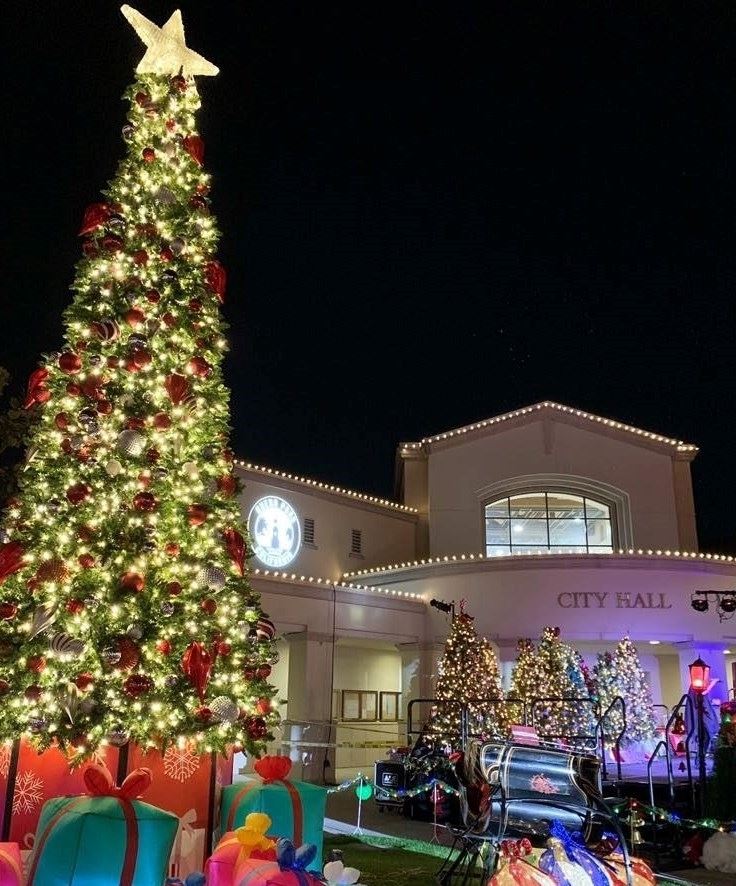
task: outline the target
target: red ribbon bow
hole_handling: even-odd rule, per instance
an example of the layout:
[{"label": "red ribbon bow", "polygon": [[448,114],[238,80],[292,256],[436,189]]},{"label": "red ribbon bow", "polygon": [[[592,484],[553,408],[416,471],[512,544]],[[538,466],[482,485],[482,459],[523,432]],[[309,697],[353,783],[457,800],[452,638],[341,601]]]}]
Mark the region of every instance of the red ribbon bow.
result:
[{"label": "red ribbon bow", "polygon": [[254,769],[259,776],[267,783],[275,781],[282,781],[286,779],[291,769],[292,762],[289,757],[282,755],[267,755],[257,760],[254,764]]},{"label": "red ribbon bow", "polygon": [[222,531],[226,549],[231,561],[236,567],[240,576],[244,576],[246,547],[244,538],[241,533],[231,527]]},{"label": "red ribbon bow", "polygon": [[25,551],[22,545],[16,541],[12,541],[0,545],[0,585],[11,575],[23,568]]},{"label": "red ribbon bow", "polygon": [[503,840],[501,843],[501,852],[504,857],[509,858],[522,858],[532,852],[532,844],[528,838],[523,838],[519,840]]},{"label": "red ribbon bow", "polygon": [[88,766],[84,773],[83,777],[88,796],[107,796],[130,800],[137,799],[148,790],[152,782],[152,774],[150,769],[143,767],[135,769],[128,775],[120,786],[115,785],[112,775],[106,767],[100,764],[94,763]]}]

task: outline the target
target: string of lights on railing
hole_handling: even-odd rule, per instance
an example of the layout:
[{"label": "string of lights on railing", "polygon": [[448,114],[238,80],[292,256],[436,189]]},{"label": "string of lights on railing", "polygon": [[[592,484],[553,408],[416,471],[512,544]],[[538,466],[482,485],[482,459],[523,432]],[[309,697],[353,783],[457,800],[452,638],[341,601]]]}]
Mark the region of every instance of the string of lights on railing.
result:
[{"label": "string of lights on railing", "polygon": [[731,555],[684,551],[665,549],[619,549],[613,552],[593,552],[582,555],[576,554],[568,554],[551,550],[541,551],[537,554],[510,555],[502,556],[496,555],[490,556],[480,553],[466,553],[424,558],[368,568],[361,570],[343,573],[343,578],[352,578],[392,572],[404,569],[412,569],[447,564],[459,564],[465,562],[482,561],[486,562],[509,561],[521,562],[539,557],[583,556],[586,560],[591,559],[627,557],[662,558],[730,563],[736,562],[736,558]]},{"label": "string of lights on railing", "polygon": [[368,593],[411,600],[418,602],[424,602],[423,595],[413,592],[375,586],[371,586],[354,583],[345,583],[327,578],[302,575],[275,570],[255,568],[250,573],[253,577],[282,581],[286,581],[309,586],[319,586],[331,589],[333,584],[337,590],[352,592]]},{"label": "string of lights on railing", "polygon": [[736,821],[720,821],[714,818],[690,819],[682,817],[675,813],[659,807],[651,806],[630,798],[626,798],[619,801],[608,801],[608,804],[617,816],[621,817],[625,813],[650,816],[654,822],[664,822],[691,829],[699,828],[729,832],[736,830]]},{"label": "string of lights on railing", "polygon": [[241,460],[235,459],[234,464],[248,471],[275,478],[305,485],[329,493],[407,514],[418,514],[417,509],[400,503],[368,494],[355,491],[331,484],[272,468],[255,464]]},{"label": "string of lights on railing", "polygon": [[551,409],[599,424],[672,447],[679,452],[690,452],[695,453],[699,450],[696,445],[690,444],[649,431],[637,428],[613,419],[606,418],[551,401],[544,401],[528,407],[521,408],[510,412],[425,438],[418,442],[402,443],[402,450],[406,452],[419,449],[426,445],[463,435],[546,409]]},{"label": "string of lights on railing", "polygon": [[[435,788],[447,795],[459,796],[460,792],[449,784],[437,779],[432,780],[415,788],[394,790],[382,786],[378,788],[382,799],[397,800],[414,798],[432,792]],[[375,791],[376,787],[372,780],[360,772],[357,776],[327,789],[327,794],[345,791],[355,787],[358,799],[369,799]]]}]

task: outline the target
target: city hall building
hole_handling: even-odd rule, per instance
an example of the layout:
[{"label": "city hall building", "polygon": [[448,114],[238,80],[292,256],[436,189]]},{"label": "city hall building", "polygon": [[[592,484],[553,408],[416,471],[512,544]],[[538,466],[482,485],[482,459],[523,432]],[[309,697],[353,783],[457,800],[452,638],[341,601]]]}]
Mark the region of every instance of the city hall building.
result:
[{"label": "city hall building", "polygon": [[[736,626],[713,603],[706,613],[691,608],[693,591],[736,589],[736,564],[732,557],[699,553],[690,466],[697,446],[553,402],[544,402],[397,446],[395,497],[390,501],[263,466],[237,462],[243,486],[242,505],[253,545],[252,580],[278,630],[280,659],[272,674],[282,699],[283,735],[295,758],[307,761],[304,777],[318,779],[325,759],[328,779],[369,768],[384,748],[403,741],[406,704],[411,698],[432,696],[437,665],[448,630],[448,616],[430,605],[430,600],[464,602],[479,631],[495,645],[508,684],[519,637],[537,638],[545,625],[559,625],[563,634],[590,662],[628,633],[637,644],[657,703],[673,706],[687,687],[687,665],[700,653],[719,680],[712,695],[726,699],[733,685],[732,665],[736,660]],[[321,748],[336,743],[336,752]]]}]

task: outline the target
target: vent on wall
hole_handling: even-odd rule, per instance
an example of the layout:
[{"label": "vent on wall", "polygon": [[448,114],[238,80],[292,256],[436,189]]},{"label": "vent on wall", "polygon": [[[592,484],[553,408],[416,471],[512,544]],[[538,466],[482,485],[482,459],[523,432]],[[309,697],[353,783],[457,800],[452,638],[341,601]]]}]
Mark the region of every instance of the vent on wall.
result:
[{"label": "vent on wall", "polygon": [[362,531],[357,529],[351,529],[351,548],[350,550],[351,554],[362,554]]},{"label": "vent on wall", "polygon": [[308,517],[304,517],[303,534],[303,540],[306,545],[315,545],[315,523],[314,518]]}]

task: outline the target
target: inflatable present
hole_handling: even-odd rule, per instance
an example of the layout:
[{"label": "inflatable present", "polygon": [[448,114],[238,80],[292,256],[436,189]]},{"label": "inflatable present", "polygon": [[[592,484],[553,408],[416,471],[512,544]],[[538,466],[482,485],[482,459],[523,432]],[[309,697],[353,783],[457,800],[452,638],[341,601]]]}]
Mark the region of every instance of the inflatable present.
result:
[{"label": "inflatable present", "polygon": [[72,797],[60,797],[47,801],[42,810],[27,878],[27,886],[114,886],[150,886],[164,882],[168,862],[178,827],[177,817],[136,799],[150,786],[151,776],[148,770],[140,769],[131,773],[119,788],[115,786],[108,770],[94,763],[83,772],[88,795]]},{"label": "inflatable present", "polygon": [[226,834],[220,840],[206,866],[205,870],[208,886],[231,886],[238,882],[245,862],[252,859],[272,861],[276,860],[276,842],[265,835],[271,826],[271,819],[265,813],[250,813],[246,818],[244,826]]},{"label": "inflatable present", "polygon": [[289,839],[278,839],[276,846],[276,861],[269,861],[252,858],[246,861],[239,871],[238,878],[232,886],[324,886],[324,881],[308,869],[315,864],[317,855],[316,846],[306,845],[297,849]]},{"label": "inflatable present", "polygon": [[291,781],[288,777],[291,767],[291,760],[285,756],[264,756],[253,765],[260,778],[238,783],[225,787],[222,792],[221,825],[224,831],[231,831],[243,823],[250,812],[263,812],[273,820],[267,836],[289,838],[296,846],[305,842],[316,847],[316,858],[310,869],[319,872],[323,843],[323,830],[326,799],[326,788],[299,781]]},{"label": "inflatable present", "polygon": [[[614,864],[588,849],[579,833],[570,834],[561,823],[556,821],[551,824],[550,831],[549,847],[540,858],[539,865],[541,869],[552,875],[556,880],[564,876],[570,876],[570,871],[577,867],[583,871],[593,886],[626,886],[626,877],[622,882],[619,872]],[[610,835],[606,836],[611,847],[617,845],[617,840]],[[567,870],[567,874],[563,874],[563,870]],[[566,867],[569,863],[573,868]]]},{"label": "inflatable present", "polygon": [[0,886],[22,886],[23,881],[21,860],[18,843],[0,843]]},{"label": "inflatable present", "polygon": [[531,842],[525,838],[521,840],[502,840],[499,850],[498,868],[492,877],[487,881],[487,886],[556,886],[555,881],[547,874],[533,866],[524,858],[532,852]]}]

